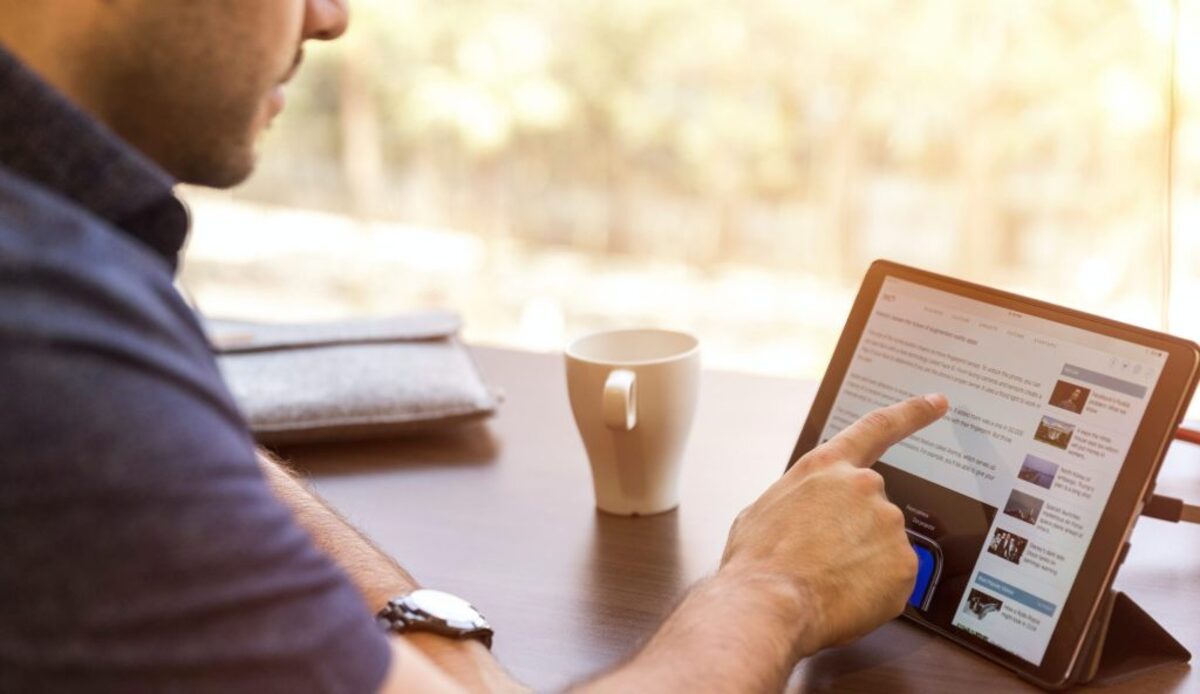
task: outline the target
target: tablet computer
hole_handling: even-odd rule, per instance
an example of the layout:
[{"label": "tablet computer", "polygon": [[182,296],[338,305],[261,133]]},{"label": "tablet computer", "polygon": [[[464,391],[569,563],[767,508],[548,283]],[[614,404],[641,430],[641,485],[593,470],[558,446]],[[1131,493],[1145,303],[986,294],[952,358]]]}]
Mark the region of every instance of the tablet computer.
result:
[{"label": "tablet computer", "polygon": [[1084,639],[1120,563],[1129,536],[1197,382],[1200,349],[1192,342],[881,260],[867,274],[788,465],[872,409],[930,391],[946,393],[952,407],[942,420],[891,448],[875,466],[885,479],[887,496],[902,509],[920,568],[905,616],[1012,669],[1044,687],[1067,686],[1076,674]]}]

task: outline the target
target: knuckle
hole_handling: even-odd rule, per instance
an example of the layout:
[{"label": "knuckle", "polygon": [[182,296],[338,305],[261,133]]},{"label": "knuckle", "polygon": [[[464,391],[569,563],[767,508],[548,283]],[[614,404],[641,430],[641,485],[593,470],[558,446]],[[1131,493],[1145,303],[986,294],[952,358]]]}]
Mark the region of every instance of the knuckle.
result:
[{"label": "knuckle", "polygon": [[835,482],[839,479],[837,466],[825,466],[827,467],[815,468],[808,473],[800,483],[808,494],[823,494],[828,490],[830,482]]},{"label": "knuckle", "polygon": [[867,468],[856,468],[849,471],[851,478],[861,491],[868,493],[876,493],[882,491],[884,487],[884,481],[882,476],[874,470]]},{"label": "knuckle", "polygon": [[730,525],[727,535],[727,545],[735,543],[742,535],[746,524],[746,520],[748,509],[744,509],[739,512]]},{"label": "knuckle", "polygon": [[822,454],[819,448],[802,457],[794,464],[793,468],[798,474],[803,475],[809,474],[821,459]]},{"label": "knuckle", "polygon": [[863,417],[862,422],[865,428],[873,432],[880,433],[884,433],[892,431],[896,425],[894,416],[888,410],[874,410]]},{"label": "knuckle", "polygon": [[903,511],[895,504],[889,502],[882,505],[881,517],[886,525],[902,529],[905,524],[905,516]]},{"label": "knuckle", "polygon": [[838,446],[833,443],[827,443],[809,453],[798,464],[802,465],[804,471],[811,471],[818,468],[825,467],[841,459],[841,452]]}]

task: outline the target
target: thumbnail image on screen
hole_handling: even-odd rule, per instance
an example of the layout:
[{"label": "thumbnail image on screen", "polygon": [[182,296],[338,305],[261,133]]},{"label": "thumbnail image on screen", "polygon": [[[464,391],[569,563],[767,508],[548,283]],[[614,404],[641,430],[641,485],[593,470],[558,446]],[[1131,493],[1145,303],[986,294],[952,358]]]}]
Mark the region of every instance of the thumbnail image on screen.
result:
[{"label": "thumbnail image on screen", "polygon": [[1058,465],[1032,455],[1026,455],[1018,474],[1018,479],[1025,481],[1048,490],[1052,487],[1056,475],[1058,471]]},{"label": "thumbnail image on screen", "polygon": [[1075,431],[1075,426],[1048,416],[1043,416],[1037,427],[1034,438],[1042,442],[1064,450],[1068,448]]},{"label": "thumbnail image on screen", "polygon": [[1069,382],[1059,380],[1056,384],[1048,403],[1054,406],[1078,414],[1082,413],[1084,408],[1091,393],[1091,389]]},{"label": "thumbnail image on screen", "polygon": [[976,589],[972,589],[967,600],[967,610],[978,619],[983,620],[989,615],[1000,611],[1004,604],[1002,600]]},{"label": "thumbnail image on screen", "polygon": [[1044,503],[1042,500],[1018,490],[1013,490],[1004,508],[1004,513],[1032,525],[1036,525]]},{"label": "thumbnail image on screen", "polygon": [[1028,543],[1026,538],[997,527],[988,548],[988,552],[1014,564],[1019,564]]}]

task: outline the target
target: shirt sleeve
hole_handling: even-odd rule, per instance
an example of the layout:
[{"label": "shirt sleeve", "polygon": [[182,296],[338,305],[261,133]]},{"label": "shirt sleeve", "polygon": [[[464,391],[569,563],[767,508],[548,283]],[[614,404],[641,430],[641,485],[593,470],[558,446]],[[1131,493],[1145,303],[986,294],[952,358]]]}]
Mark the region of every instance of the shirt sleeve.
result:
[{"label": "shirt sleeve", "polygon": [[390,650],[355,588],[270,491],[260,471],[247,428],[225,388],[195,320],[170,285],[169,274],[113,268],[106,263],[12,263],[0,258],[0,550],[0,690],[375,692],[386,674]]}]

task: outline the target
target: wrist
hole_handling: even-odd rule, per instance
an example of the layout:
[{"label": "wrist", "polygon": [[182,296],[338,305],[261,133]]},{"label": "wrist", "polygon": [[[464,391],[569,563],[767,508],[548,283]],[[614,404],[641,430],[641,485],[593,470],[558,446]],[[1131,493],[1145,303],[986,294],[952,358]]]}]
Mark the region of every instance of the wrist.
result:
[{"label": "wrist", "polygon": [[781,691],[798,659],[811,652],[814,619],[805,592],[793,579],[749,563],[726,562],[716,575],[696,585],[649,642],[632,661],[605,678],[591,682],[585,689],[592,692],[662,690]]},{"label": "wrist", "polygon": [[419,650],[443,672],[466,690],[482,692],[523,692],[530,691],[518,683],[496,660],[491,651],[478,641],[453,639],[427,632],[406,633],[400,637]]},{"label": "wrist", "polygon": [[794,576],[770,570],[748,563],[731,562],[722,566],[713,581],[721,591],[739,603],[740,608],[752,614],[757,623],[770,632],[773,638],[785,646],[787,658],[794,662],[813,654],[821,648],[820,626],[822,622],[821,603],[804,583]]}]

